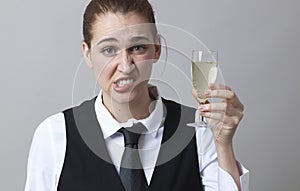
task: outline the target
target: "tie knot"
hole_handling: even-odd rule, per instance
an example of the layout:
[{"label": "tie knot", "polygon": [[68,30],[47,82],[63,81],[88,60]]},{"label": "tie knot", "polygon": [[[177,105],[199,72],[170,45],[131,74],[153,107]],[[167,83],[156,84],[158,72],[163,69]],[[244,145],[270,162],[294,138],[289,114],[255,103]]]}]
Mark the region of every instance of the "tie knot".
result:
[{"label": "tie knot", "polygon": [[125,143],[125,146],[136,145],[138,145],[138,141],[140,137],[141,134],[146,131],[146,129],[143,124],[139,122],[139,123],[134,124],[132,127],[126,128],[122,128],[118,131],[123,134]]}]

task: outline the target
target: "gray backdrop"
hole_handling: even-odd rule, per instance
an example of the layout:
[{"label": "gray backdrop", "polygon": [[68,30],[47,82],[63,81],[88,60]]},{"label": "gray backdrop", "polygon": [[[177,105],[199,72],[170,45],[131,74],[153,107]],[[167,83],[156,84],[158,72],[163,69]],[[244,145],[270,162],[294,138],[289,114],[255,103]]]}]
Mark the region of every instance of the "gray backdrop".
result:
[{"label": "gray backdrop", "polygon": [[[299,87],[300,53],[300,23],[299,0],[274,0],[270,1],[262,0],[243,1],[235,0],[209,0],[201,1],[197,0],[183,1],[165,0],[161,1],[152,0],[158,22],[179,27],[193,34],[204,42],[209,48],[218,50],[225,82],[235,90],[246,107],[245,115],[235,138],[235,146],[237,158],[251,171],[251,190],[266,191],[300,191],[300,149],[298,139],[300,133],[299,122],[300,91]],[[94,84],[93,74],[81,61],[82,57],[80,47],[82,38],[81,33],[82,13],[88,1],[58,0],[47,1],[35,0],[22,1],[18,0],[1,1],[0,6],[1,73],[0,77],[1,89],[0,109],[1,123],[0,143],[1,148],[0,179],[0,190],[23,190],[26,176],[26,166],[29,149],[34,131],[38,124],[47,117],[92,96],[97,90]],[[189,46],[184,38],[165,35],[167,41]]]}]

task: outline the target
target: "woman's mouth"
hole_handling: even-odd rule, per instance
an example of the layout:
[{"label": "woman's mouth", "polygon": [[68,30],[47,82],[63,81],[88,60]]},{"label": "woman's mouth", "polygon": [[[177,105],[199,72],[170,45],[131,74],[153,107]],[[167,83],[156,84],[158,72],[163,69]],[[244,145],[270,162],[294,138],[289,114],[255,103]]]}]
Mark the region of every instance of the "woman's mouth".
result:
[{"label": "woman's mouth", "polygon": [[118,80],[114,82],[114,86],[113,86],[115,91],[120,92],[125,92],[129,90],[130,90],[133,85],[134,79],[132,78],[125,78],[121,79],[118,79]]},{"label": "woman's mouth", "polygon": [[120,80],[115,83],[120,87],[127,85],[133,82],[133,79],[128,79],[126,80],[125,78],[124,80]]}]

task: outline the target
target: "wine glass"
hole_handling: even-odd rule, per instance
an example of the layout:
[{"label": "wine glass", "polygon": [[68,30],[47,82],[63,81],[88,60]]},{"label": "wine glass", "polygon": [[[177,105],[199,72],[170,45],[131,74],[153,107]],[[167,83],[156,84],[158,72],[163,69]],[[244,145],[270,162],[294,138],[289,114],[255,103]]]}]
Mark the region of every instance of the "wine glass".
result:
[{"label": "wine glass", "polygon": [[[191,68],[192,78],[193,87],[197,96],[197,100],[199,104],[204,104],[208,102],[208,100],[205,96],[205,93],[208,89],[209,84],[215,82],[217,77],[218,65],[218,55],[216,51],[204,50],[193,50],[192,53],[192,64]],[[200,115],[197,115],[196,120],[196,121],[192,123],[188,123],[187,125],[193,127],[209,128],[210,126],[204,121],[204,117],[202,115],[200,120]]]}]

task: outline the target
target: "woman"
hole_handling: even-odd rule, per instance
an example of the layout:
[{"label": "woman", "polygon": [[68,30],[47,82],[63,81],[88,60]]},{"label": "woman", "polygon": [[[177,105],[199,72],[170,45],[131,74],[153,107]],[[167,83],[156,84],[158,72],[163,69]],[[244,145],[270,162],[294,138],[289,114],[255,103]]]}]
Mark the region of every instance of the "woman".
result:
[{"label": "woman", "polygon": [[[155,87],[149,85],[148,81],[151,75],[152,65],[159,59],[161,51],[160,38],[157,32],[152,6],[145,0],[91,0],[84,13],[83,30],[84,40],[82,44],[82,50],[86,63],[94,72],[101,91],[96,98],[85,102],[79,106],[66,110],[50,117],[40,124],[35,133],[29,156],[26,191],[82,190],[86,191],[101,190],[236,190],[248,190],[248,173],[235,159],[232,143],[233,136],[243,115],[243,106],[235,94],[228,86],[212,84],[205,96],[212,98],[224,98],[224,102],[201,105],[198,109],[201,115],[205,117],[209,123],[215,126],[212,130],[213,145],[204,153],[200,153],[201,141],[204,130],[199,128],[196,132],[191,128],[184,126],[193,119],[194,110],[171,101],[163,99],[159,94]],[[120,129],[126,129],[134,124],[143,124],[137,129],[143,129],[143,134],[139,136],[138,141],[139,152],[138,159],[142,166],[142,171],[137,167],[124,167],[126,135]],[[127,174],[123,175],[124,169],[128,170]],[[142,174],[133,176],[137,171]],[[132,168],[138,169],[133,173]],[[137,181],[144,181],[138,185]]]}]

